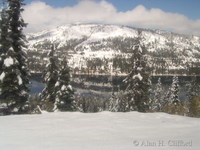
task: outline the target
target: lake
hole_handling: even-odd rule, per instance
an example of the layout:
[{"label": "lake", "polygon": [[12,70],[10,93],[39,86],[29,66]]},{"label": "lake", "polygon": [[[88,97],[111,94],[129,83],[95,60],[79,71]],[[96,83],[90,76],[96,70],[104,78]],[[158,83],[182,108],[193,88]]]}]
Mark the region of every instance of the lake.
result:
[{"label": "lake", "polygon": [[[111,96],[112,90],[112,84],[114,87],[114,91],[124,90],[126,85],[122,82],[125,77],[123,76],[113,76],[113,78],[112,82],[111,82],[110,76],[103,76],[95,75],[91,76],[85,75],[73,75],[72,79],[71,80],[71,84],[74,88],[76,92],[74,93],[77,95],[85,97],[93,97],[108,98]],[[30,86],[30,94],[36,94],[40,93],[44,89],[44,85],[42,82],[41,76],[37,75],[33,75]],[[191,80],[191,76],[181,76],[180,78],[179,76],[180,88],[180,94],[179,96],[181,100],[185,100],[186,98],[186,84]],[[172,80],[172,76],[153,76],[152,79],[153,88],[157,82],[158,78],[160,77],[164,87],[167,90],[171,84]],[[198,76],[197,78],[197,82],[200,83],[200,79]]]}]

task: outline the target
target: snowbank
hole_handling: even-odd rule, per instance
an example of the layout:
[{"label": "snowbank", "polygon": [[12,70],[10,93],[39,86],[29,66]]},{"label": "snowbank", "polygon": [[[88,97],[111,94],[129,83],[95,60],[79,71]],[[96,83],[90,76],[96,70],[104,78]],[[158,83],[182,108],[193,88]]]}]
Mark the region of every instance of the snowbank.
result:
[{"label": "snowbank", "polygon": [[69,112],[64,113],[58,112],[60,113],[48,113],[40,115],[30,115],[8,116],[0,117],[0,150],[133,150],[150,149],[154,150],[158,149],[167,150],[175,150],[179,149],[184,150],[200,150],[200,119],[177,116],[160,113],[140,113],[136,112],[124,113],[116,113],[106,112],[86,114],[77,112],[73,113]]}]

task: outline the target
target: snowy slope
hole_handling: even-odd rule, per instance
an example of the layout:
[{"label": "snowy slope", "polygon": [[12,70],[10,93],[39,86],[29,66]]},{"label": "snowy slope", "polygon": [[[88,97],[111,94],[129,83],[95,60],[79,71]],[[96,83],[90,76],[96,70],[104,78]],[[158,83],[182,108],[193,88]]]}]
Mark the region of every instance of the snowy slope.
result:
[{"label": "snowy slope", "polygon": [[51,30],[47,30],[37,33],[29,34],[28,33],[27,38],[31,40],[29,40],[30,44],[37,42],[43,41],[44,39],[48,39],[53,42],[57,41],[56,40],[60,42],[66,42],[62,40],[79,39],[86,37],[90,39],[88,40],[95,40],[121,36],[127,37],[131,37],[136,36],[137,33],[136,30],[131,29],[131,28],[120,26],[111,25],[91,24],[69,24],[67,25],[58,27],[55,29]]},{"label": "snowy slope", "polygon": [[140,113],[136,112],[124,113],[116,113],[106,112],[87,114],[75,112],[75,113],[66,112],[64,113],[48,113],[40,115],[30,115],[8,116],[0,117],[0,149],[3,150],[134,150],[150,150],[179,150],[177,149],[186,150],[200,150],[200,120],[198,119],[179,116],[175,116],[162,113]]},{"label": "snowy slope", "polygon": [[[58,27],[54,29],[50,30],[46,30],[38,33],[28,34],[27,38],[29,42],[29,52],[28,50],[29,60],[30,66],[34,66],[36,62],[44,67],[47,60],[47,54],[50,49],[51,44],[56,44],[56,51],[58,58],[68,55],[69,65],[73,68],[77,68],[80,70],[83,68],[87,68],[87,61],[92,59],[98,58],[105,62],[106,61],[111,62],[112,58],[118,55],[125,57],[127,56],[127,44],[129,47],[133,45],[128,45],[129,42],[124,39],[137,37],[138,30],[142,31],[143,42],[148,50],[148,55],[150,60],[152,64],[159,64],[153,60],[161,57],[165,58],[164,64],[160,64],[156,69],[162,68],[161,65],[164,65],[170,69],[179,68],[185,68],[190,65],[192,66],[191,62],[199,62],[200,50],[200,38],[196,36],[188,35],[184,35],[173,33],[157,30],[138,29],[129,27],[113,25],[93,24],[69,24],[67,25]],[[36,66],[31,68],[32,71],[36,71],[38,67],[37,63]],[[174,64],[173,58],[178,58],[178,63]],[[109,66],[109,63],[103,66]]]}]

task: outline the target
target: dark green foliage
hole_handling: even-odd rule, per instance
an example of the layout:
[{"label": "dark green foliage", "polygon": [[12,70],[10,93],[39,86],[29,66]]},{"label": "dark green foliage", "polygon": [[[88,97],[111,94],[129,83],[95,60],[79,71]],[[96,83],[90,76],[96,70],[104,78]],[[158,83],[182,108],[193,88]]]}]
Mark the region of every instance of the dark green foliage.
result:
[{"label": "dark green foliage", "polygon": [[178,78],[179,77],[175,76],[174,75],[171,89],[171,97],[170,95],[171,102],[172,104],[177,105],[180,103],[179,94],[179,83]]},{"label": "dark green foliage", "polygon": [[[8,28],[9,24],[8,19],[8,12],[4,6],[3,9],[1,11],[0,29],[0,56],[3,57],[2,55],[6,55],[4,54],[6,53],[10,46],[10,42],[8,32]],[[2,66],[3,62],[2,63],[2,58],[0,61],[1,61],[0,65]],[[4,3],[3,5],[5,5]]]},{"label": "dark green foliage", "polygon": [[[8,20],[8,15],[7,11],[5,7],[5,3],[6,2],[2,1],[2,5],[3,7],[1,11],[0,29],[0,75],[1,75],[3,71],[2,67],[3,67],[4,60],[6,57],[6,53],[8,50],[10,46],[10,41],[7,39],[9,38],[8,33],[8,25],[9,27]],[[2,81],[0,79],[0,85]],[[1,87],[0,89],[1,91]]]},{"label": "dark green foliage", "polygon": [[90,70],[92,70],[91,74],[96,73],[98,70],[98,73],[107,73],[108,70],[107,65],[108,67],[108,63],[107,59],[93,58],[91,59],[87,59],[86,61],[87,69],[87,73],[90,74]]},{"label": "dark green foliage", "polygon": [[200,86],[197,81],[197,77],[195,76],[193,76],[192,79],[188,85],[188,95],[187,96],[189,100],[190,100],[195,97],[200,96]]},{"label": "dark green foliage", "polygon": [[[118,91],[117,99],[116,100],[118,103],[117,111],[120,112],[126,112],[130,111],[130,106],[129,108],[130,104],[129,101],[130,103],[130,93],[124,93],[124,91],[120,91],[119,93]],[[134,108],[131,110],[136,110],[136,108]]]},{"label": "dark green foliage", "polygon": [[127,57],[126,59],[123,55],[118,55],[114,57],[113,60],[113,68],[116,69],[120,69],[121,72],[126,72],[124,73],[130,72],[131,64],[131,63],[127,61]]},{"label": "dark green foliage", "polygon": [[126,95],[128,99],[128,106],[127,106],[129,110],[136,110],[140,112],[145,112],[149,109],[148,102],[149,104],[148,93],[149,84],[148,80],[149,76],[147,72],[147,68],[144,56],[145,56],[146,50],[144,46],[142,46],[140,42],[141,42],[140,33],[139,36],[136,40],[136,43],[133,49],[132,55],[130,60],[132,64],[132,69],[131,71],[126,78],[125,81],[127,83],[127,87],[126,91],[127,93]]},{"label": "dark green foliage", "polygon": [[119,106],[120,108],[119,103],[119,97],[118,99],[117,95],[114,94],[114,92],[112,92],[112,95],[110,99],[109,100],[109,106],[108,110],[112,112],[118,112],[119,110]]},{"label": "dark green foliage", "polygon": [[194,96],[191,100],[190,98],[190,102],[188,106],[189,110],[189,112],[188,116],[193,117],[200,117],[200,97]]},{"label": "dark green foliage", "polygon": [[[3,66],[4,60],[6,57],[6,52],[9,50],[10,46],[10,41],[7,39],[9,38],[8,31],[8,25],[9,27],[8,20],[8,15],[7,11],[5,7],[5,3],[6,2],[2,1],[2,5],[3,7],[1,11],[0,29],[0,75],[4,75],[2,74],[3,72]],[[2,85],[1,85],[3,81],[1,79],[0,82],[0,95],[1,93]],[[0,99],[0,101],[1,100],[3,99]],[[2,79],[2,76],[1,77]],[[0,102],[1,104],[1,101]]]},{"label": "dark green foliage", "polygon": [[54,56],[54,46],[52,46],[52,48],[48,56],[49,56],[49,63],[47,66],[47,70],[45,74],[44,83],[45,81],[46,86],[41,95],[41,98],[42,102],[41,107],[43,110],[52,111],[72,111],[76,110],[76,106],[74,96],[74,91],[71,86],[70,83],[70,67],[69,69],[66,59],[66,57],[60,64],[61,67],[58,70],[57,62]]},{"label": "dark green foliage", "polygon": [[193,117],[200,117],[200,97],[199,99],[200,93],[200,86],[197,81],[197,77],[195,76],[193,76],[191,82],[189,83],[187,89],[188,87],[188,91],[187,100],[185,103],[187,111],[187,115]]},{"label": "dark green foliage", "polygon": [[96,97],[76,97],[76,103],[77,101],[76,105],[79,111],[82,112],[87,113],[94,112],[98,112],[107,110],[108,106],[108,101],[105,99],[100,98]]},{"label": "dark green foliage", "polygon": [[49,55],[49,62],[46,67],[47,67],[44,79],[45,87],[45,88],[42,92],[41,97],[42,105],[41,103],[41,108],[48,111],[53,111],[55,101],[56,97],[56,93],[57,91],[55,85],[58,79],[58,68],[56,64],[56,62],[54,56],[54,46],[52,46],[51,51],[50,50],[48,57]]},{"label": "dark green foliage", "polygon": [[70,68],[69,68],[66,60],[65,58],[62,62],[60,72],[59,70],[59,75],[58,80],[56,84],[56,89],[57,91],[56,96],[56,100],[54,108],[54,110],[65,111],[72,111],[76,110],[76,106],[74,96],[74,90],[73,90],[71,85],[70,84]]},{"label": "dark green foliage", "polygon": [[8,110],[12,113],[17,113],[17,112],[21,113],[26,110],[25,106],[28,98],[28,93],[27,95],[26,91],[21,88],[23,83],[22,80],[22,76],[18,68],[19,63],[15,57],[13,57],[14,52],[11,48],[8,52],[7,56],[4,60],[4,62],[10,62],[11,64],[12,65],[4,64],[2,67],[3,73],[1,74],[4,74],[4,77],[1,84],[1,89],[2,87],[1,94],[1,102],[6,104],[8,108]]},{"label": "dark green foliage", "polygon": [[39,94],[33,94],[35,95],[30,95],[29,100],[30,105],[29,103],[29,109],[28,113],[33,114],[41,114],[40,107],[39,109],[40,101],[41,100]]},{"label": "dark green foliage", "polygon": [[183,115],[185,111],[183,105],[180,100],[179,97],[179,80],[177,76],[173,76],[172,83],[171,87],[169,89],[165,98],[165,103],[163,109],[163,111],[171,114],[176,114]]},{"label": "dark green foliage", "polygon": [[0,42],[1,46],[1,73],[0,71],[1,80],[0,87],[1,91],[0,96],[0,100],[6,108],[8,113],[24,113],[28,111],[28,89],[27,85],[29,82],[28,76],[29,76],[26,65],[27,59],[26,61],[25,48],[26,50],[25,41],[25,37],[22,32],[24,27],[26,26],[21,16],[21,13],[23,10],[21,6],[23,5],[22,0],[8,0],[8,6],[7,10],[2,12],[1,33],[1,38]]},{"label": "dark green foliage", "polygon": [[24,21],[21,16],[21,14],[23,10],[22,5],[24,5],[23,2],[23,0],[8,0],[9,8],[8,12],[9,16],[10,31],[12,31],[9,33],[10,38],[12,39],[11,46],[16,53],[16,56],[15,56],[19,63],[19,69],[22,74],[23,77],[24,87],[22,88],[26,89],[25,84],[29,84],[28,75],[27,69],[26,71],[27,65],[26,52],[24,51],[27,47],[25,44],[26,40],[25,36],[23,33],[23,28],[27,25]]}]

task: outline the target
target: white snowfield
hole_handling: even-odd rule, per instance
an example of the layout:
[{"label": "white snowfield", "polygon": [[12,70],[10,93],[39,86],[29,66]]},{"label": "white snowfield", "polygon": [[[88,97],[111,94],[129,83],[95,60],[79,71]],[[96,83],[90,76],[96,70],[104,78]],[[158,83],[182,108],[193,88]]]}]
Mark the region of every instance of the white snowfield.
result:
[{"label": "white snowfield", "polygon": [[200,150],[200,119],[171,115],[163,113],[140,113],[136,112],[122,113],[114,113],[110,112],[92,113],[67,112],[63,113],[60,112],[56,113],[47,113],[40,115],[32,115],[0,116],[0,150],[161,150]]}]

